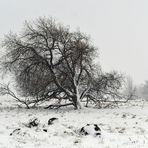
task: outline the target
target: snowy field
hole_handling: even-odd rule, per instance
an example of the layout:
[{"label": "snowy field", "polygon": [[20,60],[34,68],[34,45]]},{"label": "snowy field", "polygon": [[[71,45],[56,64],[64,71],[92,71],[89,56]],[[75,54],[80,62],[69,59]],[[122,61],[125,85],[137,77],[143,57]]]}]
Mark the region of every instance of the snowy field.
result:
[{"label": "snowy field", "polygon": [[[1,101],[0,106],[0,148],[148,148],[148,104],[143,102],[135,102],[134,105],[123,106],[119,108],[113,109],[101,109],[85,108],[82,110],[75,110],[66,108],[57,110],[49,110],[41,108],[35,109],[31,109],[17,108],[14,103],[11,107],[8,99]],[[101,129],[101,137],[97,136],[86,136],[79,134],[79,130],[84,126],[91,123],[98,124]],[[39,126],[31,128],[26,127],[26,125],[30,119],[36,117],[40,120]],[[47,125],[48,119],[53,117],[59,118],[57,119],[59,120],[52,125]],[[14,130],[20,128],[20,130],[10,135]],[[47,129],[47,132],[43,131],[43,129]]]}]

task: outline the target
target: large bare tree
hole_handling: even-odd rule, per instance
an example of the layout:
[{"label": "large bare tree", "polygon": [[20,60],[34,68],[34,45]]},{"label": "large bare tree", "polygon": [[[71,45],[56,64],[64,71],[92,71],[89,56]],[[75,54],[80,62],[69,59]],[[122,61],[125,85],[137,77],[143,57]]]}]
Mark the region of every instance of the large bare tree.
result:
[{"label": "large bare tree", "polygon": [[[19,94],[26,97],[31,97],[36,99],[31,102],[47,101],[45,100],[57,99],[59,103],[63,100],[68,100],[69,102],[63,105],[72,105],[76,108],[82,108],[81,101],[85,98],[95,99],[93,94],[97,94],[101,96],[106,92],[113,95],[117,89],[121,88],[121,77],[116,75],[115,73],[111,74],[103,74],[100,69],[100,66],[96,66],[93,64],[94,58],[97,54],[97,49],[92,45],[90,40],[88,36],[84,34],[79,31],[71,32],[69,28],[57,23],[51,18],[40,18],[35,21],[31,23],[26,22],[23,30],[21,34],[17,35],[11,33],[6,36],[2,46],[6,49],[6,53],[2,60],[4,69],[9,70],[13,73],[16,81],[17,87]],[[56,106],[63,106],[60,104],[56,104]],[[114,90],[109,92],[108,90]]]}]

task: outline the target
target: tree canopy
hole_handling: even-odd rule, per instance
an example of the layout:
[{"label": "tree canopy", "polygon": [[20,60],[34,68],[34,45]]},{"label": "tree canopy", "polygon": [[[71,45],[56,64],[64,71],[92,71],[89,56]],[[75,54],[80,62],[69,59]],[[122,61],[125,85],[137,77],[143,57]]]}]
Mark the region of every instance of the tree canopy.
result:
[{"label": "tree canopy", "polygon": [[26,22],[23,30],[21,34],[15,34],[11,33],[6,36],[2,46],[6,49],[6,53],[2,59],[2,63],[3,67],[6,71],[9,70],[13,73],[17,86],[17,90],[20,95],[24,97],[31,97],[36,99],[31,100],[32,102],[49,101],[56,98],[58,102],[57,106],[60,106],[62,100],[68,101],[67,105],[73,105],[76,109],[82,107],[81,102],[84,98],[95,102],[101,99],[103,99],[104,95],[114,97],[112,98],[118,97],[118,91],[122,85],[122,76],[115,72],[111,73],[102,73],[100,65],[95,65],[94,60],[98,53],[98,49],[92,45],[89,37],[85,34],[78,31],[72,32],[69,27],[67,27],[58,23],[52,18],[40,18],[35,21],[31,23]]}]

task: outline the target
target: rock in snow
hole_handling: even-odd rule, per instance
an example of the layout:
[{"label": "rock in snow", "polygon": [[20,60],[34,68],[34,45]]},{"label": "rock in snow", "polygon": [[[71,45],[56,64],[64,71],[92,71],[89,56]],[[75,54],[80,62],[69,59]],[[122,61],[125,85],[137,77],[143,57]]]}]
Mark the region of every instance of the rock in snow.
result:
[{"label": "rock in snow", "polygon": [[83,135],[89,135],[96,136],[101,135],[101,130],[98,126],[97,124],[87,124],[87,125],[83,127],[80,129],[80,133]]},{"label": "rock in snow", "polygon": [[16,133],[18,134],[19,133],[21,129],[19,128],[16,129],[12,131],[14,132],[10,133],[10,137],[11,136]]},{"label": "rock in snow", "polygon": [[48,125],[52,125],[54,123],[59,119],[54,117],[52,119],[51,117],[48,121]]},{"label": "rock in snow", "polygon": [[28,124],[28,126],[29,128],[38,126],[40,122],[38,118],[34,118],[30,119],[30,120]]}]

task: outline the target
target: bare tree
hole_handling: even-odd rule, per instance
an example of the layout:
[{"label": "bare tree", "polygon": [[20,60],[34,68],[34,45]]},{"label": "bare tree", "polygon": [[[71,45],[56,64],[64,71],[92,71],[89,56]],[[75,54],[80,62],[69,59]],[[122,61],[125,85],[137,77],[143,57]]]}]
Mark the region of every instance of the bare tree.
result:
[{"label": "bare tree", "polygon": [[124,95],[123,94],[121,90],[124,80],[124,79],[123,75],[118,73],[114,71],[113,72],[107,73],[102,73],[98,75],[94,78],[93,77],[93,82],[91,86],[91,87],[86,95],[87,99],[87,106],[90,102],[94,102],[95,105],[100,108],[105,108],[114,106],[118,106],[119,103],[125,103],[128,99],[129,98]]},{"label": "bare tree", "polygon": [[[78,108],[82,108],[81,102],[85,97],[92,98],[92,94],[99,94],[99,97],[106,93],[109,95],[113,92],[117,94],[117,90],[121,87],[120,81],[120,77],[116,77],[116,73],[110,74],[102,74],[100,66],[93,65],[93,60],[96,55],[97,48],[92,45],[89,37],[79,31],[71,32],[69,28],[57,23],[51,18],[50,19],[44,18],[40,18],[31,24],[31,23],[26,22],[23,32],[19,35],[13,34],[11,33],[6,36],[2,46],[6,49],[6,53],[2,60],[3,61],[2,65],[5,70],[10,70],[13,74],[16,81],[18,93],[22,96],[34,98],[37,102],[48,101],[52,99],[58,99],[58,104],[54,105],[57,107],[69,105],[73,105],[76,109]],[[69,102],[65,104],[60,104],[63,100],[67,101],[68,99]],[[47,107],[55,107],[51,105]]]},{"label": "bare tree", "polygon": [[129,97],[130,100],[135,99],[137,98],[137,94],[135,93],[137,93],[136,86],[134,86],[132,78],[129,76],[127,76],[126,79],[125,83],[125,87],[124,91],[125,95]]},{"label": "bare tree", "polygon": [[148,100],[148,80],[146,80],[145,83],[140,86],[139,85],[138,92],[139,97],[141,97],[143,99]]}]

